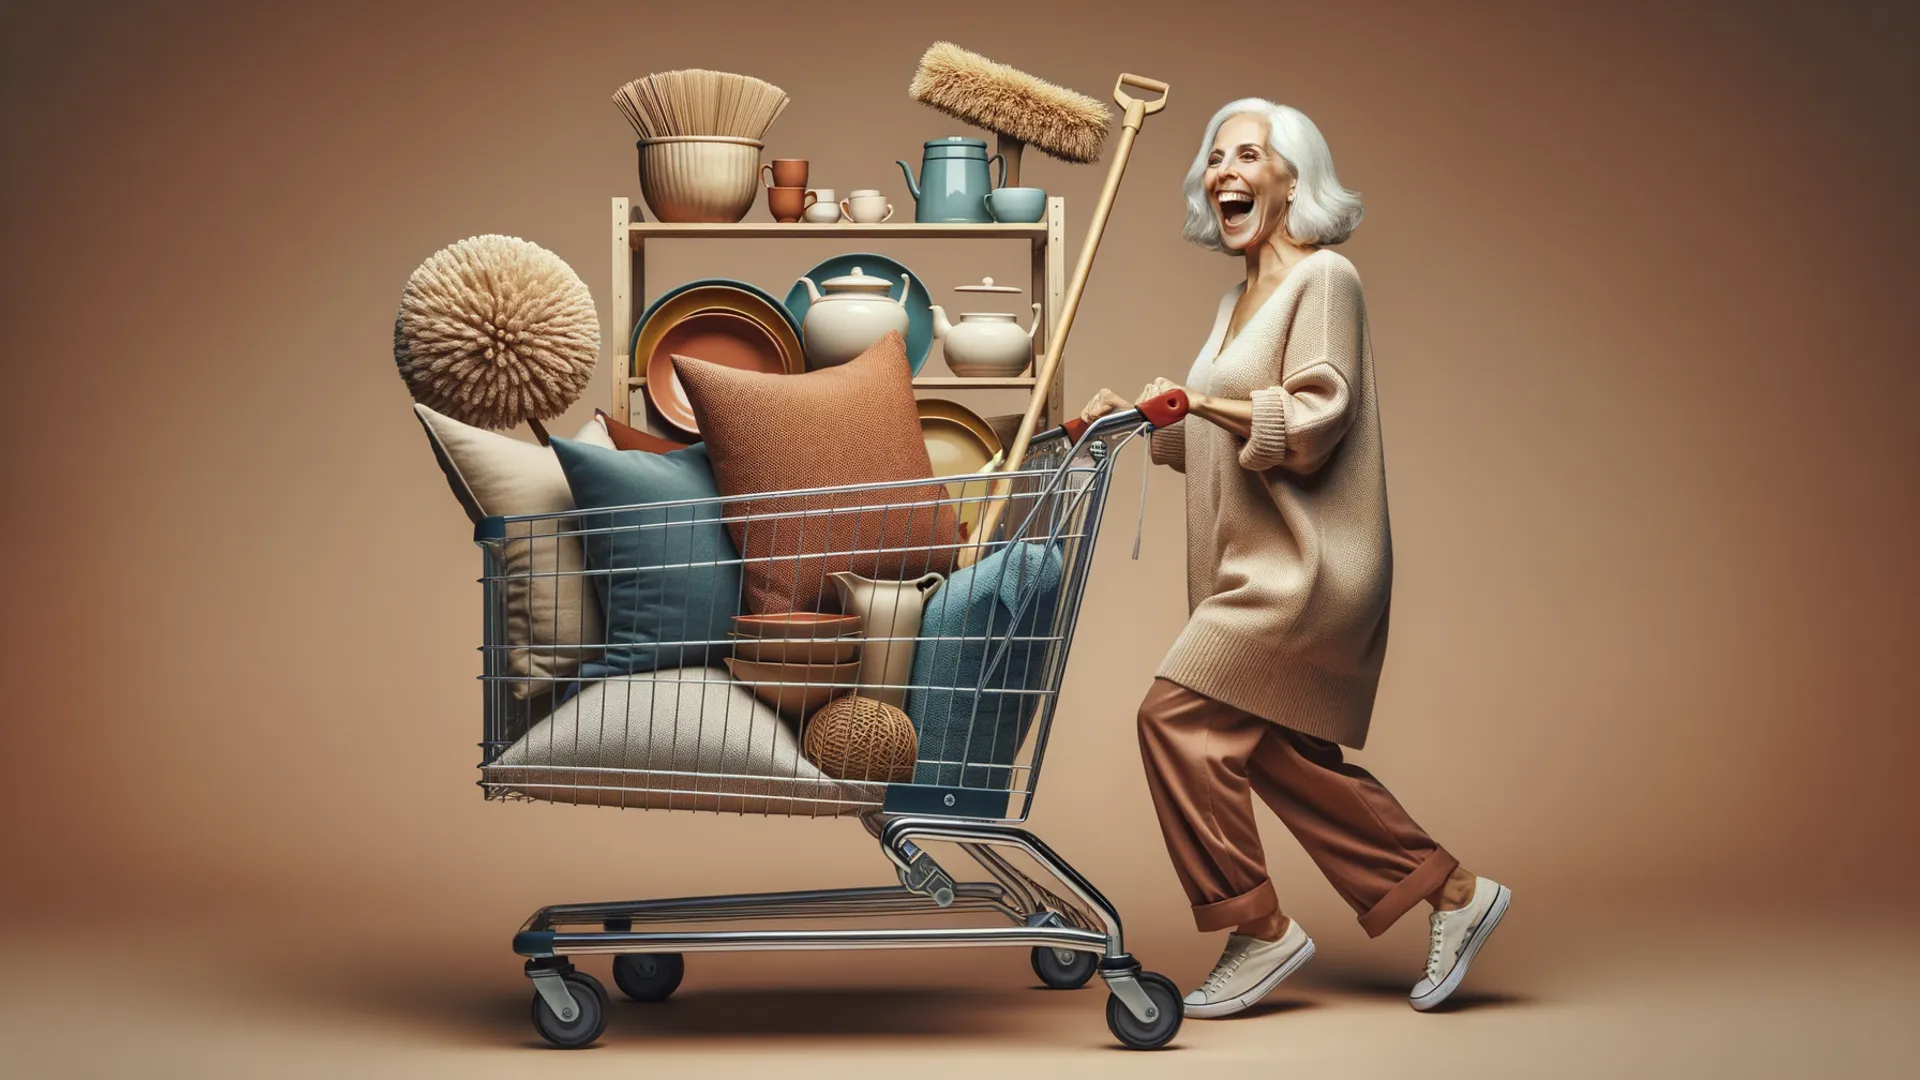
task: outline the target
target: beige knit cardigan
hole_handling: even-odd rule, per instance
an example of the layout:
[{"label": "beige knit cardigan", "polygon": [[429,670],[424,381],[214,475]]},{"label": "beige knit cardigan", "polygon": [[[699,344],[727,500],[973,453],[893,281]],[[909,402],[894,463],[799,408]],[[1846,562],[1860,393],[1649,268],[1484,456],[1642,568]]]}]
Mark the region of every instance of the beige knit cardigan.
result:
[{"label": "beige knit cardigan", "polygon": [[1153,434],[1151,458],[1186,474],[1189,621],[1158,671],[1159,676],[1286,727],[1356,748],[1364,746],[1387,640],[1392,564],[1387,499],[1371,350],[1360,278],[1346,257],[1325,248],[1303,258],[1223,351],[1221,345],[1244,282],[1223,295],[1203,357],[1212,356],[1208,392],[1217,398],[1252,401],[1252,433],[1246,440],[1195,416]]}]

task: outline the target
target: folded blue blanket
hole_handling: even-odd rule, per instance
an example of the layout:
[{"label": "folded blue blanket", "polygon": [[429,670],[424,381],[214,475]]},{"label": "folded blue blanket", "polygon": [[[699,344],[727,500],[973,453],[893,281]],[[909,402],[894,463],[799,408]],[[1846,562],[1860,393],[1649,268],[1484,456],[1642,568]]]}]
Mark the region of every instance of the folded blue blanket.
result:
[{"label": "folded blue blanket", "polygon": [[1020,692],[1037,690],[1046,674],[1051,642],[1017,640],[1001,651],[1006,639],[1054,636],[1063,562],[1057,544],[1019,541],[950,576],[926,601],[906,709],[918,733],[918,759],[913,783],[1005,789],[1010,787],[1013,761],[1041,701],[1041,695]]}]

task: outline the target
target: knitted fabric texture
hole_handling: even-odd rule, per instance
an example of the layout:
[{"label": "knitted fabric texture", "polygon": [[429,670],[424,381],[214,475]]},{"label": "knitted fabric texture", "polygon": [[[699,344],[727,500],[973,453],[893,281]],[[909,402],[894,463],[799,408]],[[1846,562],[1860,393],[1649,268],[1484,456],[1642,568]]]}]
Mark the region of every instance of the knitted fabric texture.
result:
[{"label": "knitted fabric texture", "polygon": [[[797,375],[744,371],[688,358],[674,360],[705,441],[721,493],[729,497],[856,484],[932,479],[932,466],[920,428],[903,337],[891,332],[847,364]],[[827,575],[844,569],[874,580],[904,580],[950,569],[958,542],[958,522],[943,484],[929,483],[877,490],[801,497],[732,499],[725,513],[737,547],[745,560],[746,609],[763,614],[824,609],[833,589]]]},{"label": "knitted fabric texture", "polygon": [[1189,620],[1157,674],[1213,699],[1292,729],[1359,749],[1365,742],[1386,648],[1392,563],[1385,471],[1365,302],[1358,273],[1345,257],[1324,248],[1300,262],[1224,350],[1221,343],[1244,284],[1224,295],[1202,356],[1214,354],[1209,372],[1214,396],[1253,403],[1252,437],[1244,439],[1193,416],[1152,435],[1152,459],[1186,473]]},{"label": "knitted fabric texture", "polygon": [[570,266],[550,251],[518,238],[490,234],[462,240],[432,255],[413,272],[404,289],[394,329],[395,360],[414,400],[442,414],[482,428],[506,429],[529,419],[542,420],[561,415],[578,398],[592,376],[600,345],[599,321],[589,289]]},{"label": "knitted fabric texture", "polygon": [[1009,788],[1013,761],[1041,702],[1037,690],[1053,650],[1048,642],[1034,639],[1056,635],[1063,561],[1057,544],[1024,541],[1007,546],[951,576],[926,603],[906,709],[919,733],[920,763],[915,772],[915,783]]}]

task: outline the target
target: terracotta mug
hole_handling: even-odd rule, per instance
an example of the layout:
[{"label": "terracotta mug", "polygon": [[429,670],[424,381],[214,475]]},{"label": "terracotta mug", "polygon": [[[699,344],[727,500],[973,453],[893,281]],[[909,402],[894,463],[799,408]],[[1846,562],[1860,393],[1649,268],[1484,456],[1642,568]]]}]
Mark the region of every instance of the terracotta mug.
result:
[{"label": "terracotta mug", "polygon": [[853,192],[839,203],[845,219],[858,223],[879,223],[889,220],[895,209],[878,189],[862,189]]},{"label": "terracotta mug", "polygon": [[802,216],[819,198],[814,192],[803,187],[787,186],[774,186],[766,189],[768,207],[776,221],[784,223],[798,222]]},{"label": "terracotta mug", "polygon": [[809,171],[809,162],[804,159],[775,159],[762,165],[761,172],[763,184],[768,187],[806,187]]}]

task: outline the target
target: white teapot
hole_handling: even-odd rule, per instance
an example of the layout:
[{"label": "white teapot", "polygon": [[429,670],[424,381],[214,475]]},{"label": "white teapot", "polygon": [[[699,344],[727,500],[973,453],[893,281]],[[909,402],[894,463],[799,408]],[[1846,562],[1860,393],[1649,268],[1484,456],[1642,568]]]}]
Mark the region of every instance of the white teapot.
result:
[{"label": "white teapot", "polygon": [[811,301],[801,325],[803,348],[810,367],[815,369],[843,364],[857,357],[893,329],[905,337],[910,323],[905,301],[911,286],[910,275],[902,273],[902,280],[908,284],[897,301],[890,296],[891,280],[867,274],[858,265],[847,275],[830,279],[817,286],[810,278],[802,277]]},{"label": "white teapot", "polygon": [[[1020,375],[1029,366],[1032,356],[1032,338],[1040,323],[1041,303],[1032,304],[1033,318],[1027,330],[1021,330],[1013,314],[963,312],[959,324],[952,323],[941,306],[932,305],[935,337],[942,342],[943,354],[950,370],[960,377],[1009,378]],[[981,284],[956,287],[955,292],[998,294],[1018,294],[1021,289],[995,285],[992,277],[985,277]]]}]

